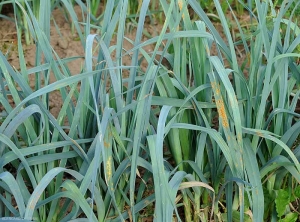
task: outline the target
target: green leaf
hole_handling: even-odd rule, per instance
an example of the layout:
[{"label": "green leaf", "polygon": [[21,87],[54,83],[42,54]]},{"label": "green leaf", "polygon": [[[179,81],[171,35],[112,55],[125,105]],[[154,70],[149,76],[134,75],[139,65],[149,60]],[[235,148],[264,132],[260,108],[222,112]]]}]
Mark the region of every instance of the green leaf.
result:
[{"label": "green leaf", "polygon": [[[232,212],[233,216],[232,221],[235,222],[239,222],[241,221],[240,218],[240,212],[235,210]],[[244,220],[242,221],[246,222],[251,222],[252,220],[249,215],[245,214],[244,215]],[[227,219],[227,214],[225,213],[223,214],[222,215],[222,220],[225,222],[229,221]]]},{"label": "green leaf", "polygon": [[296,213],[288,213],[284,219],[280,219],[279,222],[293,222],[297,221],[298,217],[298,214]]},{"label": "green leaf", "polygon": [[288,191],[281,189],[277,191],[279,192],[278,193],[276,199],[275,198],[276,209],[278,216],[279,217],[283,216],[285,212],[286,206],[290,203],[290,199]]},{"label": "green leaf", "polygon": [[300,196],[300,186],[297,186],[294,191],[294,195],[299,198]]},{"label": "green leaf", "polygon": [[17,222],[21,221],[26,222],[31,222],[31,220],[27,220],[15,217],[2,217],[4,218],[0,218],[0,221],[4,221],[7,222],[5,221],[15,222],[13,221]]}]

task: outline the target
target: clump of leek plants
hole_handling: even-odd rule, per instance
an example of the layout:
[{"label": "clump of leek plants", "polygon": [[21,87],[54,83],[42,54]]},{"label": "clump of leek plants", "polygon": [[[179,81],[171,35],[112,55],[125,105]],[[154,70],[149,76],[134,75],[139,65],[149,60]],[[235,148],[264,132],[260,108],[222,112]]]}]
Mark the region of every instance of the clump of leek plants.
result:
[{"label": "clump of leek plants", "polygon": [[[299,153],[300,114],[295,112],[300,94],[300,68],[297,60],[300,56],[296,49],[300,42],[299,28],[295,22],[294,9],[290,8],[295,1],[285,1],[278,11],[271,1],[255,1],[255,10],[246,7],[250,15],[252,32],[245,33],[235,16],[240,38],[238,42],[234,42],[225,16],[219,1],[214,1],[226,38],[223,39],[196,0],[158,1],[166,19],[160,34],[146,41],[142,41],[145,20],[151,7],[150,0],[141,1],[138,5],[138,19],[135,39],[126,38],[126,21],[130,5],[128,0],[106,2],[99,34],[91,34],[91,7],[93,0],[81,5],[85,20],[79,22],[71,1],[63,0],[63,4],[71,18],[85,50],[81,73],[71,73],[67,63],[77,58],[59,58],[50,45],[50,2],[45,1],[38,18],[31,9],[29,1],[15,2],[13,6],[19,8],[27,22],[31,37],[37,46],[35,68],[27,69],[21,43],[21,36],[18,31],[20,70],[13,69],[4,55],[0,52],[0,102],[7,114],[0,125],[0,217],[28,221],[139,221],[145,216],[152,216],[154,221],[218,221],[257,221],[295,218],[296,213],[289,203],[298,198],[300,177]],[[57,119],[49,112],[49,93],[58,89],[64,102]],[[242,46],[247,56],[243,64],[237,63],[236,45]],[[36,81],[35,90],[30,89],[27,75],[33,75]],[[123,40],[129,41],[133,46],[127,52],[123,46]],[[190,9],[200,18],[197,22],[190,19]],[[131,57],[131,65],[125,66],[123,61],[126,55]],[[145,51],[143,47],[150,44],[155,45],[152,52]],[[52,72],[56,81],[49,84],[49,76]],[[286,198],[286,190],[296,194]],[[146,61],[147,66],[142,70],[141,61]],[[10,106],[9,98],[13,99],[15,106]],[[116,44],[112,44],[113,37],[117,39]],[[288,18],[285,13],[292,10]],[[216,47],[216,54],[211,50]]]}]

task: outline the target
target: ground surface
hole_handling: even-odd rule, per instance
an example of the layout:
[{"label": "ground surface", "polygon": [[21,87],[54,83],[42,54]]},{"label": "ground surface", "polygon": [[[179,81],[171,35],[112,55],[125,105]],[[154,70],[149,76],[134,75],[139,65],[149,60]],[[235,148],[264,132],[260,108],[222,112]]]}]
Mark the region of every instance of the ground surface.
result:
[{"label": "ground surface", "polygon": [[[53,11],[53,17],[59,30],[59,33],[53,22],[51,22],[50,39],[50,43],[54,50],[61,59],[71,57],[79,56],[84,57],[84,50],[77,34],[71,31],[71,25],[66,19],[62,11],[58,9]],[[17,33],[15,23],[9,20],[4,19],[0,19],[0,51],[4,54],[6,54],[9,62],[14,68],[18,70],[20,69],[18,52],[17,37]],[[35,58],[36,48],[34,44],[30,45],[23,44],[24,52],[27,69],[35,67]],[[63,103],[60,97],[59,91],[55,91],[50,94],[50,111],[56,118]],[[80,73],[84,64],[84,59],[81,58],[68,63],[68,66],[72,75],[75,75]],[[154,27],[148,24],[145,27],[147,32],[151,35],[157,35],[162,26],[156,23]],[[126,35],[129,39],[134,39],[136,33],[135,28],[129,27],[131,31],[127,32]],[[128,41],[124,40],[123,46],[126,50],[132,48],[132,44]],[[30,82],[30,86],[33,88],[35,84],[35,80],[33,75],[29,76]],[[124,65],[130,65],[130,56],[123,58]],[[13,15],[10,9],[6,9],[5,14],[13,19]],[[75,11],[80,19],[81,11],[79,7],[75,7]],[[149,52],[153,50],[153,46],[146,46],[144,49]],[[50,82],[54,82],[55,78],[52,74],[50,77]],[[116,38],[112,40],[111,45],[116,44]],[[144,69],[147,65],[146,63],[142,63]],[[0,112],[3,109],[0,104]],[[147,38],[145,36],[143,40],[144,42]],[[14,103],[11,99],[9,103]]]}]

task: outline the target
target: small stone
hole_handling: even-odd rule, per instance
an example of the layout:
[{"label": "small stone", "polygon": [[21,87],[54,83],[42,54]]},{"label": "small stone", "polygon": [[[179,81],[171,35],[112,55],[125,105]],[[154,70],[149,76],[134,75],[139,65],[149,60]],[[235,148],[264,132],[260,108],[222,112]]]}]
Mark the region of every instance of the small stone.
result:
[{"label": "small stone", "polygon": [[49,103],[49,107],[52,108],[55,106],[54,102],[50,101]]},{"label": "small stone", "polygon": [[58,45],[63,49],[67,49],[69,44],[67,43],[69,42],[65,39],[60,38],[59,40],[58,38]]}]

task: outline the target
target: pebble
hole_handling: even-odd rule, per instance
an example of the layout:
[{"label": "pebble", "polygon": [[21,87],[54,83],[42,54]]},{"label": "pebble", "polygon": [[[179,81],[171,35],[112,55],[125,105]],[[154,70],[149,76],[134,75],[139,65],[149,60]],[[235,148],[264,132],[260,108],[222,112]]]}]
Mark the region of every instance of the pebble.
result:
[{"label": "pebble", "polygon": [[65,39],[60,38],[59,40],[58,38],[58,43],[59,47],[61,47],[63,49],[67,49],[69,44],[67,40]]}]

